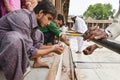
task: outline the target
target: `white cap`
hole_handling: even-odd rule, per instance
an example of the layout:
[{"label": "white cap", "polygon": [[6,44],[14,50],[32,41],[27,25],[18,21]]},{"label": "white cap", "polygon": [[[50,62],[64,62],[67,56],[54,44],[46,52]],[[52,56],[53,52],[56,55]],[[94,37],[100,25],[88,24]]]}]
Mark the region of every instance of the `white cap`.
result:
[{"label": "white cap", "polygon": [[71,18],[74,18],[75,16],[76,15],[71,15]]}]

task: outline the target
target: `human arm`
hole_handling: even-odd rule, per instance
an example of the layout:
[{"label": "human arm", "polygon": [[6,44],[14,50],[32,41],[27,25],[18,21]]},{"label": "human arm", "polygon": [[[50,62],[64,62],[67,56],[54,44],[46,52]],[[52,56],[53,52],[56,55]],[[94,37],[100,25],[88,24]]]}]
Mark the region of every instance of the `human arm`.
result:
[{"label": "human arm", "polygon": [[33,10],[38,3],[38,1],[36,0],[25,0],[25,5],[28,10],[33,11]]},{"label": "human arm", "polygon": [[37,29],[35,32],[35,40],[33,42],[33,46],[39,49],[43,46],[44,40],[44,35],[41,31]]},{"label": "human arm", "polygon": [[93,27],[92,27],[87,30],[83,35],[84,40],[89,40],[87,41],[92,40],[96,40],[106,38],[108,38],[108,36],[104,30],[102,30],[97,26]]},{"label": "human arm", "polygon": [[[61,54],[64,48],[62,48],[64,47],[60,45],[49,47],[51,48],[45,49],[40,49],[40,46],[41,42],[39,38],[38,40],[39,36],[37,39],[36,33],[34,35],[30,34],[36,32],[36,29],[37,27],[34,26],[38,26],[37,23],[30,21],[29,16],[30,18],[30,14],[28,15],[24,13],[26,12],[22,13],[21,10],[20,11],[16,11],[10,14],[9,15],[7,18],[9,25],[10,25],[12,30],[15,31],[19,32],[20,33],[22,38],[23,38],[26,48],[25,48],[28,54],[30,54],[30,56],[34,58],[35,56],[35,58],[41,56],[48,54],[51,52],[56,52],[56,54]],[[35,21],[34,18],[33,21]],[[33,14],[32,16],[34,16]],[[31,31],[32,30],[34,31]]]},{"label": "human arm", "polygon": [[37,52],[37,53],[32,56],[32,58],[36,58],[37,57],[46,55],[52,52],[56,52],[55,53],[60,55],[60,53],[61,55],[64,49],[65,48],[61,45],[53,45],[55,46],[51,46],[47,47],[47,45],[45,49],[45,45],[43,49],[41,47]]},{"label": "human arm", "polygon": [[[106,32],[100,29],[100,28],[96,26],[97,27],[92,27],[87,30],[84,34],[84,36],[83,34],[84,40],[89,40],[87,41],[92,40],[96,40],[106,38],[109,36],[105,33]],[[93,45],[91,45],[87,47],[87,48],[83,50],[84,54],[88,55],[93,53],[93,51],[99,47],[101,47],[99,45],[95,44]]]},{"label": "human arm", "polygon": [[47,27],[49,31],[53,32],[57,37],[61,36],[61,34],[59,33],[61,33],[56,24],[52,21],[50,21],[50,23]]},{"label": "human arm", "polygon": [[[96,30],[94,31],[98,33],[94,33],[96,34],[99,33],[100,36],[96,36],[96,38],[94,37],[96,39],[100,39],[105,38],[114,39],[120,35],[120,27],[119,23],[113,22],[115,23],[113,23],[106,28],[105,31],[101,30],[98,28],[100,30],[96,31]],[[90,35],[91,30],[90,33],[88,30],[85,34],[87,35],[88,34]],[[98,45],[97,45],[98,47],[100,46]],[[90,38],[89,35],[88,37]],[[94,36],[96,35],[92,35]],[[100,32],[100,31],[101,31],[102,32]],[[88,32],[89,33],[87,33],[87,32]],[[105,37],[106,36],[108,37]],[[92,40],[92,37],[91,38]],[[86,49],[87,49],[87,48],[86,47]]]},{"label": "human arm", "polygon": [[62,41],[67,45],[69,45],[69,41],[67,39],[66,35],[61,33],[55,23],[51,21],[51,24],[48,26],[47,26],[51,32],[53,32],[59,39],[60,37],[61,42]]},{"label": "human arm", "polygon": [[95,49],[97,49],[99,46],[95,44],[88,46],[87,48],[83,50],[83,52],[85,55],[89,55],[93,53]]},{"label": "human arm", "polygon": [[[35,20],[34,15],[35,17],[35,14],[31,12],[30,12],[27,10],[19,10],[17,11],[13,11],[13,12],[8,15],[10,16],[7,16],[8,23],[10,26],[12,31],[16,31],[20,33],[22,38],[24,39],[25,44],[26,48],[25,48],[28,54],[32,55],[36,53],[38,49],[38,47],[37,49],[34,45],[33,47],[33,40],[31,36],[32,30],[35,30],[36,27],[34,26],[38,26],[36,21]],[[32,19],[31,21],[30,17],[31,15]],[[33,26],[35,27],[30,27]],[[32,22],[33,21],[35,22]]]},{"label": "human arm", "polygon": [[[118,22],[113,22],[111,25],[108,26],[104,31],[97,27],[98,26],[90,28],[84,35],[84,38],[86,39],[86,38],[89,38],[90,39],[90,37],[88,37],[88,34],[89,34],[89,36],[92,36],[92,37],[94,36],[94,39],[95,39],[95,36],[97,37],[98,36],[98,39],[101,39],[101,38],[109,38],[109,39],[114,39],[120,35],[120,24]],[[92,40],[93,38],[91,38]],[[106,37],[106,36],[108,36]],[[89,33],[90,33],[90,34]],[[96,38],[97,39],[97,38]]]},{"label": "human arm", "polygon": [[64,42],[65,44],[69,46],[70,45],[69,40],[68,40],[66,35],[64,33],[62,36],[61,34],[60,40]]},{"label": "human arm", "polygon": [[117,38],[120,34],[120,24],[118,23],[114,23],[116,22],[113,23],[106,28],[105,31],[107,34],[109,39],[113,39]]},{"label": "human arm", "polygon": [[9,1],[8,0],[4,0],[4,3],[7,13],[11,12],[12,10],[9,4]]}]

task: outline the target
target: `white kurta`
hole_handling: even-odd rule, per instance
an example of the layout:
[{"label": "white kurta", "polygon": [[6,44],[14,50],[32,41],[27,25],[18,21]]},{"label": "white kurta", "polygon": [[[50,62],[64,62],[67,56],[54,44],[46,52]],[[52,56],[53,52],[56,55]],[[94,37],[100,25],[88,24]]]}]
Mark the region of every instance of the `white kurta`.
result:
[{"label": "white kurta", "polygon": [[86,24],[84,20],[82,18],[78,17],[76,17],[75,22],[75,23],[72,29],[76,31],[76,32],[85,33],[86,30],[87,32],[87,28],[88,29]]},{"label": "white kurta", "polygon": [[[76,17],[74,26],[73,26],[72,30],[76,30],[74,31],[81,33],[85,33],[87,30],[88,29],[86,24],[84,20],[82,18],[78,17]],[[78,51],[81,52],[82,50],[81,49],[83,45],[83,41],[84,43],[83,38],[84,37],[79,37],[77,38],[78,46]]]}]

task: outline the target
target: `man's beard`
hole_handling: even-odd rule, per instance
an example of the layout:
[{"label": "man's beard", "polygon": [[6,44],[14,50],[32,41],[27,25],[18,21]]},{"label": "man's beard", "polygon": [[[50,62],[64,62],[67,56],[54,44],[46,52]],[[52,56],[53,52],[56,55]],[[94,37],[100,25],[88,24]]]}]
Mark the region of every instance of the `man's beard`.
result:
[{"label": "man's beard", "polygon": [[41,26],[41,21],[37,21],[38,25]]}]

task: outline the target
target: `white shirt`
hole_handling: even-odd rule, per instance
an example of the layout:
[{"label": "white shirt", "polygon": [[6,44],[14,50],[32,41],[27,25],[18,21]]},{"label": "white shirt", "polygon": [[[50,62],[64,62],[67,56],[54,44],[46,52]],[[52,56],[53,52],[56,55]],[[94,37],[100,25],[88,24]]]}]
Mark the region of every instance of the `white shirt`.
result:
[{"label": "white shirt", "polygon": [[110,39],[114,39],[120,35],[120,23],[118,22],[114,22],[106,28],[105,31],[109,36]]},{"label": "white shirt", "polygon": [[73,30],[77,31],[75,32],[85,33],[87,30],[88,29],[86,24],[84,20],[81,18],[77,16],[75,20],[75,23],[72,29]]}]

